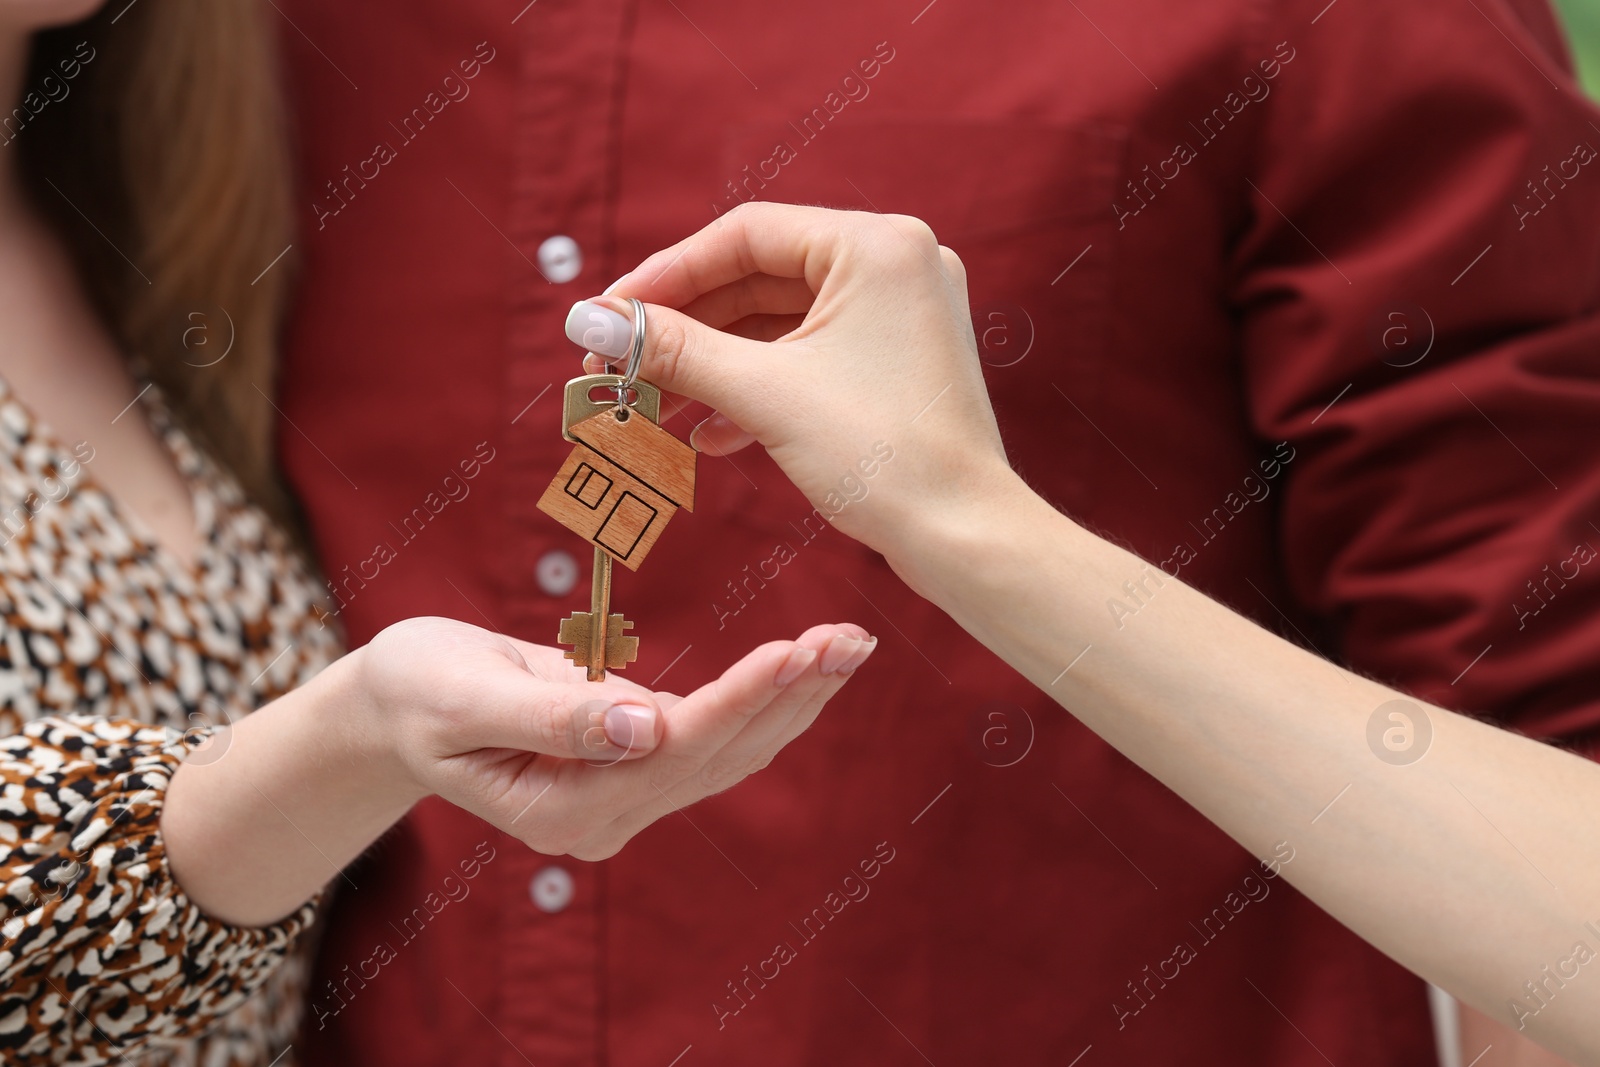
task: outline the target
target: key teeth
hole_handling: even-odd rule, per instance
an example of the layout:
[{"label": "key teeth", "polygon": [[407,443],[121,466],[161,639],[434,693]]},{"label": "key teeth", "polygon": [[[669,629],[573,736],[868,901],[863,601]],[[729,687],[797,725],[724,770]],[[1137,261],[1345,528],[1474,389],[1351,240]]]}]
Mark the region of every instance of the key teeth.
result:
[{"label": "key teeth", "polygon": [[610,669],[622,669],[637,658],[639,638],[631,636],[624,636],[624,631],[633,627],[633,623],[620,614],[611,614],[607,619],[606,666]]},{"label": "key teeth", "polygon": [[565,652],[563,656],[578,666],[588,666],[589,632],[593,617],[587,612],[575,612],[571,617],[561,620],[558,631],[558,644],[575,646],[570,650]]},{"label": "key teeth", "polygon": [[[620,614],[609,614],[607,618],[606,634],[605,665],[606,669],[622,669],[637,658],[639,637],[625,636],[624,632],[635,625]],[[577,666],[590,667],[588,659],[589,632],[592,616],[589,612],[575,612],[572,616],[561,621],[558,631],[558,644],[575,646],[562,654]]]}]

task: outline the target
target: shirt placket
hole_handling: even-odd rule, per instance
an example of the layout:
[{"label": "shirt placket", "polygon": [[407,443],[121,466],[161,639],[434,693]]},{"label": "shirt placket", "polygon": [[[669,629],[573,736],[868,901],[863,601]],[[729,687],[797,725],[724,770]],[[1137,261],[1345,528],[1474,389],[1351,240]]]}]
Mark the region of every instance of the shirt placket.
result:
[{"label": "shirt placket", "polygon": [[[539,512],[535,504],[568,448],[560,436],[563,384],[581,372],[577,351],[562,338],[565,315],[573,301],[600,291],[611,281],[616,137],[625,40],[631,21],[627,0],[542,0],[525,8],[514,25],[518,62],[506,232],[510,278],[505,394],[507,484],[503,502],[505,528],[497,570],[504,578],[504,616],[513,634],[552,644],[558,619],[587,606],[589,555],[580,541]],[[508,1067],[605,1063],[604,866],[516,850],[502,913],[502,943],[495,947],[500,978],[497,1019],[509,1041],[500,1058]]]}]

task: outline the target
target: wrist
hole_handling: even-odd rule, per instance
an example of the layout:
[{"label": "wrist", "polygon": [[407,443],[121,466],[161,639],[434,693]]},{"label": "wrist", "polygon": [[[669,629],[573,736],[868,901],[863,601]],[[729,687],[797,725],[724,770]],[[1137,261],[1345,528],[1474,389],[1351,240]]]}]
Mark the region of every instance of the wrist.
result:
[{"label": "wrist", "polygon": [[1008,465],[974,481],[971,490],[938,506],[919,509],[899,523],[900,533],[883,552],[889,565],[912,590],[951,614],[965,589],[983,572],[1002,569],[1007,559],[1026,548],[1024,531],[1034,529],[1042,520],[1071,523],[1040,498]]},{"label": "wrist", "polygon": [[359,659],[346,655],[306,683],[228,727],[222,746],[206,759],[181,762],[168,785],[161,821],[170,871],[191,900],[213,918],[238,925],[257,926],[275,922],[296,909],[408,811],[422,793],[399,768],[361,694]]},{"label": "wrist", "polygon": [[888,562],[908,585],[1016,670],[1058,698],[1063,691],[1053,688],[1086,647],[1102,638],[1104,591],[1135,557],[1074,522],[1032,491],[1020,477],[1009,471],[959,502],[906,527],[904,542]]},{"label": "wrist", "polygon": [[431,792],[420,782],[405,756],[394,717],[376,700],[367,667],[370,654],[365,645],[344,655],[317,675],[301,690],[313,699],[315,717],[333,733],[329,749],[343,753],[351,769],[362,780],[368,795],[398,810],[396,817]]}]

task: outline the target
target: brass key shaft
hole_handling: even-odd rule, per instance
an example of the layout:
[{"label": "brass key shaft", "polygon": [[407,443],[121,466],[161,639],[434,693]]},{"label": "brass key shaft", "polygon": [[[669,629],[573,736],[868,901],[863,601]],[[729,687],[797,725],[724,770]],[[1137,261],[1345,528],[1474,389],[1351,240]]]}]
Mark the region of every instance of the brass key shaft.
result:
[{"label": "brass key shaft", "polygon": [[606,677],[607,657],[607,623],[611,590],[612,559],[604,549],[597,546],[594,551],[594,563],[591,587],[591,621],[589,629],[589,654],[587,662],[587,679],[592,682],[604,681]]}]

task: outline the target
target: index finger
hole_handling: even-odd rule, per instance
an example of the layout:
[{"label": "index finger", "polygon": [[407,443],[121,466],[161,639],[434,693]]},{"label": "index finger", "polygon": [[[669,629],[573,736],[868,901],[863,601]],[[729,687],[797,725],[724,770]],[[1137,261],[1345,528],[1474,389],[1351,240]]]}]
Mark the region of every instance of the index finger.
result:
[{"label": "index finger", "polygon": [[679,309],[700,296],[754,274],[803,279],[816,292],[834,262],[845,238],[869,213],[765,202],[749,202],[734,208],[683,241],[651,255],[610,290],[610,294]]}]

